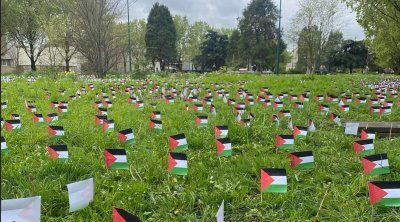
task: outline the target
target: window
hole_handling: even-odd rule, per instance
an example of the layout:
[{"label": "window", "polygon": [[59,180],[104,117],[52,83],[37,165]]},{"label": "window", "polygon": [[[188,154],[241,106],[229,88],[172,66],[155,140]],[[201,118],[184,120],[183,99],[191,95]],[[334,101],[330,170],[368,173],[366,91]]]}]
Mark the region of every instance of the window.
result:
[{"label": "window", "polygon": [[1,59],[1,66],[11,66],[11,59]]}]

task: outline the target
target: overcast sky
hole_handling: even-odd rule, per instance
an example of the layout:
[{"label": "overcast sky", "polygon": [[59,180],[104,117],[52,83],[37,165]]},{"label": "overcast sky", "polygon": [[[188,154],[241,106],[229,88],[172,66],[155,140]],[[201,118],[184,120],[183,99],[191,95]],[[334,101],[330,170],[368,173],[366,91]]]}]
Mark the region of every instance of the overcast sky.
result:
[{"label": "overcast sky", "polygon": [[[130,6],[130,19],[143,18],[147,19],[150,10],[154,3],[158,2],[167,6],[172,14],[185,15],[189,18],[190,22],[199,21],[199,20],[204,21],[215,27],[227,27],[232,28],[237,27],[237,19],[242,13],[244,9],[251,0],[157,0],[137,0],[138,1]],[[355,14],[348,10],[343,17],[342,32],[344,33],[344,37],[359,40],[364,38],[362,28],[356,23]],[[282,0],[282,26],[284,30],[290,29],[289,28],[291,17],[295,14],[298,9],[297,0]],[[273,0],[278,5],[280,0]],[[134,2],[135,0],[129,0],[130,2]],[[124,20],[128,20],[126,16]]]}]

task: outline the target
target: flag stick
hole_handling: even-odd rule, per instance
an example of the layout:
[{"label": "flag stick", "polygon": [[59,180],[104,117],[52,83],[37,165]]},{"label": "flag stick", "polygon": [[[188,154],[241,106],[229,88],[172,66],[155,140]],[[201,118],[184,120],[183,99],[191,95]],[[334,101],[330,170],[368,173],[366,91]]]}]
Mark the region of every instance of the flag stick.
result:
[{"label": "flag stick", "polygon": [[324,202],[329,190],[329,186],[328,186],[323,198],[321,202],[316,216],[315,221],[318,221],[319,215],[322,208],[322,206]]}]

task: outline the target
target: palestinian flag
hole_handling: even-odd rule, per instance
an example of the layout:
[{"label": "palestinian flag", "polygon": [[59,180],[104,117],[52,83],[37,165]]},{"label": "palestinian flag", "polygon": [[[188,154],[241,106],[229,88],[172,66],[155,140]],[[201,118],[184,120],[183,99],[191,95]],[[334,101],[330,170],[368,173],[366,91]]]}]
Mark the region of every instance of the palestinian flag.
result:
[{"label": "palestinian flag", "polygon": [[102,108],[103,106],[103,105],[101,101],[97,101],[94,103],[94,107],[97,108]]},{"label": "palestinian flag", "polygon": [[392,114],[391,113],[392,111],[390,106],[383,106],[385,107],[380,107],[379,112],[381,116],[386,115]]},{"label": "palestinian flag", "polygon": [[166,96],[165,99],[165,103],[168,104],[173,104],[174,102],[174,98],[170,96]]},{"label": "palestinian flag", "polygon": [[349,105],[343,105],[341,106],[340,107],[340,112],[349,112],[350,110],[350,109]]},{"label": "palestinian flag", "polygon": [[329,112],[329,110],[330,110],[328,105],[320,104],[319,109],[319,111],[325,113],[325,114]]},{"label": "palestinian flag", "polygon": [[113,208],[113,222],[141,222],[141,221],[138,216],[133,215],[122,209],[118,208]]},{"label": "palestinian flag", "polygon": [[11,114],[10,117],[12,120],[20,120],[20,116],[17,114]]},{"label": "palestinian flag", "polygon": [[105,101],[104,106],[107,108],[112,108],[112,102],[110,101]]},{"label": "palestinian flag", "polygon": [[277,149],[280,150],[290,150],[294,148],[294,136],[292,135],[277,135],[276,138],[276,144],[275,144]]},{"label": "palestinian flag", "polygon": [[117,169],[128,169],[128,165],[126,153],[125,149],[105,149],[104,152],[105,163],[107,168],[116,170]]},{"label": "palestinian flag", "polygon": [[367,140],[362,140],[354,141],[353,144],[354,150],[356,155],[357,154],[359,156],[363,156],[370,155],[374,153],[374,140],[372,139],[365,139]]},{"label": "palestinian flag", "polygon": [[283,102],[279,102],[275,101],[273,104],[273,110],[281,110],[283,107]]},{"label": "palestinian flag", "polygon": [[194,104],[193,109],[195,112],[199,112],[199,113],[203,111],[203,105],[199,104]]},{"label": "palestinian flag", "polygon": [[5,123],[5,130],[9,132],[12,131],[21,129],[21,123],[19,119],[15,119],[13,120],[6,120]]},{"label": "palestinian flag", "polygon": [[56,159],[63,160],[67,160],[68,158],[68,152],[67,145],[50,145],[52,146],[48,146],[48,152],[51,158],[51,159],[56,160]]},{"label": "palestinian flag", "polygon": [[192,96],[190,97],[189,98],[189,102],[191,103],[198,102],[198,98],[196,96]]},{"label": "palestinian flag", "polygon": [[400,181],[386,182],[388,181],[369,181],[368,184],[368,188],[370,201],[371,205],[375,205],[375,204],[383,206],[394,207],[400,207]]},{"label": "palestinian flag", "polygon": [[206,116],[197,116],[196,119],[196,123],[199,127],[203,127],[207,126],[208,122],[208,117]]},{"label": "palestinian flag", "polygon": [[335,103],[339,102],[339,101],[338,97],[332,95],[328,95],[327,100],[328,102]]},{"label": "palestinian flag", "polygon": [[246,107],[245,103],[237,103],[235,107],[238,108],[245,109],[245,105]]},{"label": "palestinian flag", "polygon": [[289,110],[283,110],[279,112],[279,117],[282,118],[287,117],[291,117],[291,114]]},{"label": "palestinian flag", "polygon": [[262,105],[264,107],[268,107],[272,106],[272,104],[271,100],[265,100]]},{"label": "palestinian flag", "polygon": [[298,96],[296,95],[292,95],[292,93],[289,97],[289,101],[293,102],[291,101],[297,101],[298,100]]},{"label": "palestinian flag", "polygon": [[104,121],[107,120],[107,116],[105,115],[96,115],[95,118],[95,125],[102,127]]},{"label": "palestinian flag", "polygon": [[37,112],[36,106],[30,105],[27,106],[27,111],[31,113]]},{"label": "palestinian flag", "polygon": [[48,136],[49,138],[58,137],[64,136],[64,130],[62,126],[49,126],[48,129]]},{"label": "palestinian flag", "polygon": [[322,95],[319,95],[315,96],[315,99],[313,99],[317,102],[323,102],[324,100],[324,96]]},{"label": "palestinian flag", "polygon": [[377,99],[370,99],[368,102],[369,105],[371,106],[375,105],[379,105],[379,100]]},{"label": "palestinian flag", "polygon": [[53,101],[50,103],[50,107],[53,109],[54,108],[58,108],[58,101]]},{"label": "palestinian flag", "polygon": [[217,153],[218,155],[223,156],[231,156],[232,154],[232,149],[231,142],[229,138],[224,138],[220,139],[216,139]]},{"label": "palestinian flag", "polygon": [[316,130],[316,128],[313,120],[311,119],[309,119],[308,124],[308,131],[311,132],[315,132]]},{"label": "palestinian flag", "polygon": [[364,97],[360,97],[356,99],[356,103],[359,104],[366,104],[367,99]]},{"label": "palestinian flag", "polygon": [[159,131],[162,130],[162,122],[160,120],[150,119],[149,126],[151,129],[154,129]]},{"label": "palestinian flag", "polygon": [[188,171],[188,167],[187,158],[186,154],[169,152],[171,153],[168,154],[168,170],[171,174],[176,175],[187,175]]},{"label": "palestinian flag", "polygon": [[377,175],[386,174],[390,173],[388,158],[386,153],[382,154],[378,154],[369,156],[362,157],[361,159],[364,170],[364,174],[367,176],[372,176]]},{"label": "palestinian flag", "polygon": [[383,105],[383,107],[392,107],[393,106],[393,102],[391,101],[385,101]]},{"label": "palestinian flag", "polygon": [[303,109],[304,108],[304,104],[301,102],[295,102],[293,106],[294,106],[294,109]]},{"label": "palestinian flag", "polygon": [[239,107],[235,107],[234,109],[234,113],[237,114],[243,114],[245,112],[244,108]]},{"label": "palestinian flag", "polygon": [[234,99],[228,99],[228,105],[234,106],[236,103]]},{"label": "palestinian flag", "polygon": [[180,152],[184,151],[188,149],[188,146],[186,138],[184,134],[178,134],[169,137],[169,141],[170,147],[172,152]]},{"label": "palestinian flag", "polygon": [[136,109],[141,109],[139,110],[144,109],[144,105],[143,101],[136,101],[135,105]]},{"label": "palestinian flag", "polygon": [[348,96],[346,96],[342,98],[342,101],[345,103],[351,103],[352,102],[352,98]]},{"label": "palestinian flag", "polygon": [[58,106],[58,112],[60,115],[65,114],[66,114],[68,109],[67,108],[66,106]]},{"label": "palestinian flag", "polygon": [[279,126],[279,119],[277,115],[273,114],[272,119],[272,123],[273,123],[277,126]]},{"label": "palestinian flag", "polygon": [[39,125],[41,125],[45,123],[42,114],[34,114],[33,119],[34,124]]},{"label": "palestinian flag", "polygon": [[249,127],[250,125],[251,120],[249,119],[241,119],[240,122],[241,127]]},{"label": "palestinian flag", "polygon": [[6,142],[5,138],[2,136],[1,137],[1,154],[4,155],[8,154],[9,152]]},{"label": "palestinian flag", "polygon": [[106,133],[108,133],[114,131],[114,126],[115,128],[114,124],[115,125],[113,120],[104,120],[102,126],[102,131]]},{"label": "palestinian flag", "polygon": [[153,111],[152,113],[151,111],[151,119],[154,119],[161,120],[161,112],[157,111]]},{"label": "palestinian flag", "polygon": [[6,109],[7,107],[7,102],[1,102],[1,109]]},{"label": "palestinian flag", "polygon": [[58,120],[58,115],[55,113],[50,113],[52,114],[48,114],[46,117],[46,121],[49,125],[50,124],[58,122],[59,118]]},{"label": "palestinian flag", "polygon": [[299,100],[302,102],[309,102],[310,99],[308,95],[306,94],[302,94],[299,96]]},{"label": "palestinian flag", "polygon": [[61,106],[66,106],[67,107],[68,106],[68,102],[66,101],[59,101],[58,106],[58,107]]},{"label": "palestinian flag", "polygon": [[305,151],[303,152],[297,152],[289,153],[289,157],[291,162],[291,168],[294,169],[311,169],[315,168],[313,153],[312,151]]},{"label": "palestinian flag", "polygon": [[135,143],[135,139],[134,134],[132,129],[126,129],[118,132],[118,137],[120,142],[126,145],[130,145]]},{"label": "palestinian flag", "polygon": [[287,191],[287,181],[286,170],[284,169],[279,169],[267,168],[265,169],[261,169],[261,184],[260,188],[262,193],[286,193]]},{"label": "palestinian flag", "polygon": [[370,107],[370,111],[371,115],[373,113],[379,113],[380,115],[380,107],[378,106],[372,106]]},{"label": "palestinian flag", "polygon": [[137,99],[136,97],[132,96],[128,98],[128,102],[129,104],[133,104],[136,103]]},{"label": "palestinian flag", "polygon": [[307,135],[308,129],[307,127],[295,126],[294,129],[293,134],[294,138],[300,138],[298,139],[305,138]]},{"label": "palestinian flag", "polygon": [[215,129],[215,138],[218,139],[226,138],[228,134],[228,127],[226,126],[216,126]]},{"label": "palestinian flag", "polygon": [[376,135],[376,132],[372,130],[364,129],[362,129],[361,132],[361,138],[362,140],[369,139],[375,139]]},{"label": "palestinian flag", "polygon": [[108,113],[107,109],[105,108],[103,108],[99,107],[98,110],[99,115],[107,115]]}]

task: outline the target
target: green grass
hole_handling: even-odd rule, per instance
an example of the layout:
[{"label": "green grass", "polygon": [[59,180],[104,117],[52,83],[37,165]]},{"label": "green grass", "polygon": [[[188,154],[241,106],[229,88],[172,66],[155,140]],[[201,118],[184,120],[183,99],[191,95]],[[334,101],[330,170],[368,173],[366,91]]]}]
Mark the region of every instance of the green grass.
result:
[{"label": "green grass", "polygon": [[[352,144],[354,138],[343,135],[343,129],[318,112],[318,104],[311,99],[304,110],[295,110],[290,106],[294,125],[306,126],[308,118],[314,119],[318,131],[295,143],[295,151],[313,150],[317,169],[305,171],[291,170],[287,152],[276,153],[274,145],[276,134],[290,134],[285,121],[281,121],[281,126],[278,130],[271,121],[273,111],[269,108],[263,108],[260,103],[245,108],[256,116],[250,128],[242,128],[237,124],[231,108],[214,96],[217,117],[209,115],[209,127],[199,129],[195,124],[196,113],[190,108],[188,113],[183,111],[186,102],[177,100],[171,105],[165,105],[165,101],[158,101],[157,110],[162,112],[163,130],[158,133],[149,129],[148,123],[152,109],[149,100],[144,99],[145,110],[136,110],[133,105],[128,104],[128,95],[118,93],[108,117],[115,121],[115,132],[105,134],[93,124],[96,111],[93,107],[95,93],[114,84],[94,82],[95,90],[74,101],[69,102],[68,115],[61,118],[59,125],[64,126],[66,137],[55,141],[48,141],[46,126],[34,126],[32,116],[24,107],[24,99],[36,101],[37,111],[44,116],[54,111],[50,108],[50,100],[67,100],[80,87],[88,84],[67,79],[55,80],[45,77],[28,86],[23,78],[11,83],[2,83],[2,101],[8,99],[8,107],[0,113],[7,120],[12,112],[20,114],[23,129],[19,132],[2,132],[11,153],[1,158],[1,199],[7,199],[37,196],[42,196],[41,221],[111,221],[112,207],[122,208],[146,221],[215,221],[215,215],[221,202],[225,200],[225,221],[314,221],[325,193],[326,198],[319,214],[319,221],[400,221],[400,212],[398,208],[373,207],[369,205],[367,180],[400,181],[400,139],[378,139],[375,145],[376,153],[387,152],[392,170],[390,174],[368,178],[364,176],[360,159],[354,156]],[[361,87],[360,80],[375,81],[381,77],[360,75],[326,76],[284,75],[278,76],[240,75],[216,75],[202,76],[188,75],[186,79],[182,77],[163,78],[155,76],[149,77],[156,82],[168,81],[172,87],[175,80],[182,84],[186,81],[211,88],[213,83],[233,83],[231,87],[224,87],[234,97],[240,80],[246,81],[244,88],[256,96],[261,87],[267,86],[274,95],[285,91],[296,95],[310,89],[312,98],[316,95],[329,93],[339,96],[342,91],[349,94],[353,91],[372,94],[371,90]],[[169,175],[167,170],[168,136],[185,132],[189,147],[187,151],[189,169],[187,177]],[[133,128],[137,143],[126,147],[129,166],[129,170],[106,170],[103,153],[105,148],[122,148],[117,136],[118,130]],[[69,206],[66,184],[93,177],[95,184],[95,197],[89,207],[74,213],[68,213]],[[288,176],[288,192],[284,194],[260,194],[260,168],[286,168]],[[400,111],[395,104],[391,115],[382,117],[369,114],[368,105],[357,105],[353,101],[349,113],[341,114],[342,120],[377,121],[400,121]],[[217,157],[214,130],[214,125],[228,125],[233,148],[233,157]],[[65,143],[68,147],[70,157],[67,163],[51,160],[47,153],[47,144]],[[52,95],[47,99],[44,95],[43,88],[48,88]],[[331,110],[338,114],[338,106],[330,104]],[[124,84],[139,86],[135,79]],[[63,97],[58,92],[59,88],[67,89]],[[198,98],[204,97],[204,89]],[[203,113],[208,114],[206,106]],[[285,105],[290,103],[285,99]]]}]

